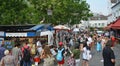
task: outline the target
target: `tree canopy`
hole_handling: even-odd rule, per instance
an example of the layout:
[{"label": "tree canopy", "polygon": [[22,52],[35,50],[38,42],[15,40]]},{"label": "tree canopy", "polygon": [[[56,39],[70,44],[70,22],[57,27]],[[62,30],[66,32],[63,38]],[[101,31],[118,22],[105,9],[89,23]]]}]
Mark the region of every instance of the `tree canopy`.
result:
[{"label": "tree canopy", "polygon": [[[91,16],[93,15],[90,13],[89,6],[86,2],[87,1],[77,0],[1,0],[0,3],[0,24],[3,25],[11,25],[11,24],[15,25],[32,24],[48,23],[55,24],[55,25],[58,24],[76,24],[80,23],[81,20],[86,20]],[[52,13],[50,14],[48,14],[48,11]]]}]

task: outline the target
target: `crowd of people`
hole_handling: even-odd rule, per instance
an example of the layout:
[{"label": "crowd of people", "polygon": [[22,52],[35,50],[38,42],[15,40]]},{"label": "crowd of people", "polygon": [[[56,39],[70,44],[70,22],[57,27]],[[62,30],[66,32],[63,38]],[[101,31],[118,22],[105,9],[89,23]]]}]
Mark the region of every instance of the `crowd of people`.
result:
[{"label": "crowd of people", "polygon": [[[18,42],[17,41],[12,49],[13,50],[9,50],[5,48],[4,47],[4,42],[0,47],[0,66],[32,66],[33,64],[37,66],[39,65],[37,64],[43,64],[43,66],[56,66],[56,65],[60,66],[64,66],[65,62],[67,65],[68,66],[90,66],[89,63],[89,61],[95,56],[91,53],[93,49],[96,49],[97,53],[98,52],[104,51],[102,52],[103,56],[104,66],[115,66],[115,56],[113,51],[115,43],[116,38],[112,35],[113,36],[102,34],[103,35],[99,35],[95,32],[83,31],[81,32],[69,33],[69,32],[58,35],[56,39],[58,38],[58,45],[54,44],[52,45],[41,43],[41,42],[39,39],[35,44],[31,42],[26,41],[21,44]],[[78,63],[82,62],[82,64],[81,65]],[[83,61],[79,61],[80,58]],[[62,37],[62,41],[61,39]],[[66,60],[68,61],[65,61]]]}]

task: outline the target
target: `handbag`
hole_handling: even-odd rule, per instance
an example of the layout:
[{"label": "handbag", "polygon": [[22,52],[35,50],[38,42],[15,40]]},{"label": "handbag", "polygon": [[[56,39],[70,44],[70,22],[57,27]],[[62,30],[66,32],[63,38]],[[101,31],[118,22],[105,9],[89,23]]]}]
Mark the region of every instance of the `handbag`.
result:
[{"label": "handbag", "polygon": [[90,55],[89,53],[87,61],[88,59],[89,61],[92,57],[91,53]]},{"label": "handbag", "polygon": [[69,57],[67,61],[67,65],[70,66],[75,66],[76,64],[75,59],[73,57]]},{"label": "handbag", "polygon": [[38,62],[39,63],[40,62],[40,58],[37,54],[34,58],[34,62]]},{"label": "handbag", "polygon": [[87,57],[86,59],[89,60],[93,57],[92,56],[90,49],[89,51],[88,49],[86,53]]}]

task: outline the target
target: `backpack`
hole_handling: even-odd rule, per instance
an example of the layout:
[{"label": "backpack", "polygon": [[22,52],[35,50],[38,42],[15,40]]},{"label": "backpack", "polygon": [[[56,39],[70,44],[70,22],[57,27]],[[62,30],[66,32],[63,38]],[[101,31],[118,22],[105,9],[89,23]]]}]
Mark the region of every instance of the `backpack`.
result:
[{"label": "backpack", "polygon": [[64,48],[60,50],[58,50],[58,52],[56,56],[56,60],[58,61],[62,61],[63,57],[62,53],[64,49]]},{"label": "backpack", "polygon": [[28,60],[29,62],[31,57],[29,48],[24,48],[23,55],[23,60],[27,62]]},{"label": "backpack", "polygon": [[77,40],[77,42],[81,43],[79,42],[81,42],[81,38],[79,37]]}]

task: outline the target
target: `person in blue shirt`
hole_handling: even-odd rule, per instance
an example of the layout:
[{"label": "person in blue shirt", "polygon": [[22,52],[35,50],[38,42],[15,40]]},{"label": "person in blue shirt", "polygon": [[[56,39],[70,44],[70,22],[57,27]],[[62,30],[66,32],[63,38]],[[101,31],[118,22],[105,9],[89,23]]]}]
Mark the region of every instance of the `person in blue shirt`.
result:
[{"label": "person in blue shirt", "polygon": [[1,44],[0,49],[0,62],[3,56],[4,58],[5,54],[4,56],[5,47],[4,49],[4,44]]}]

